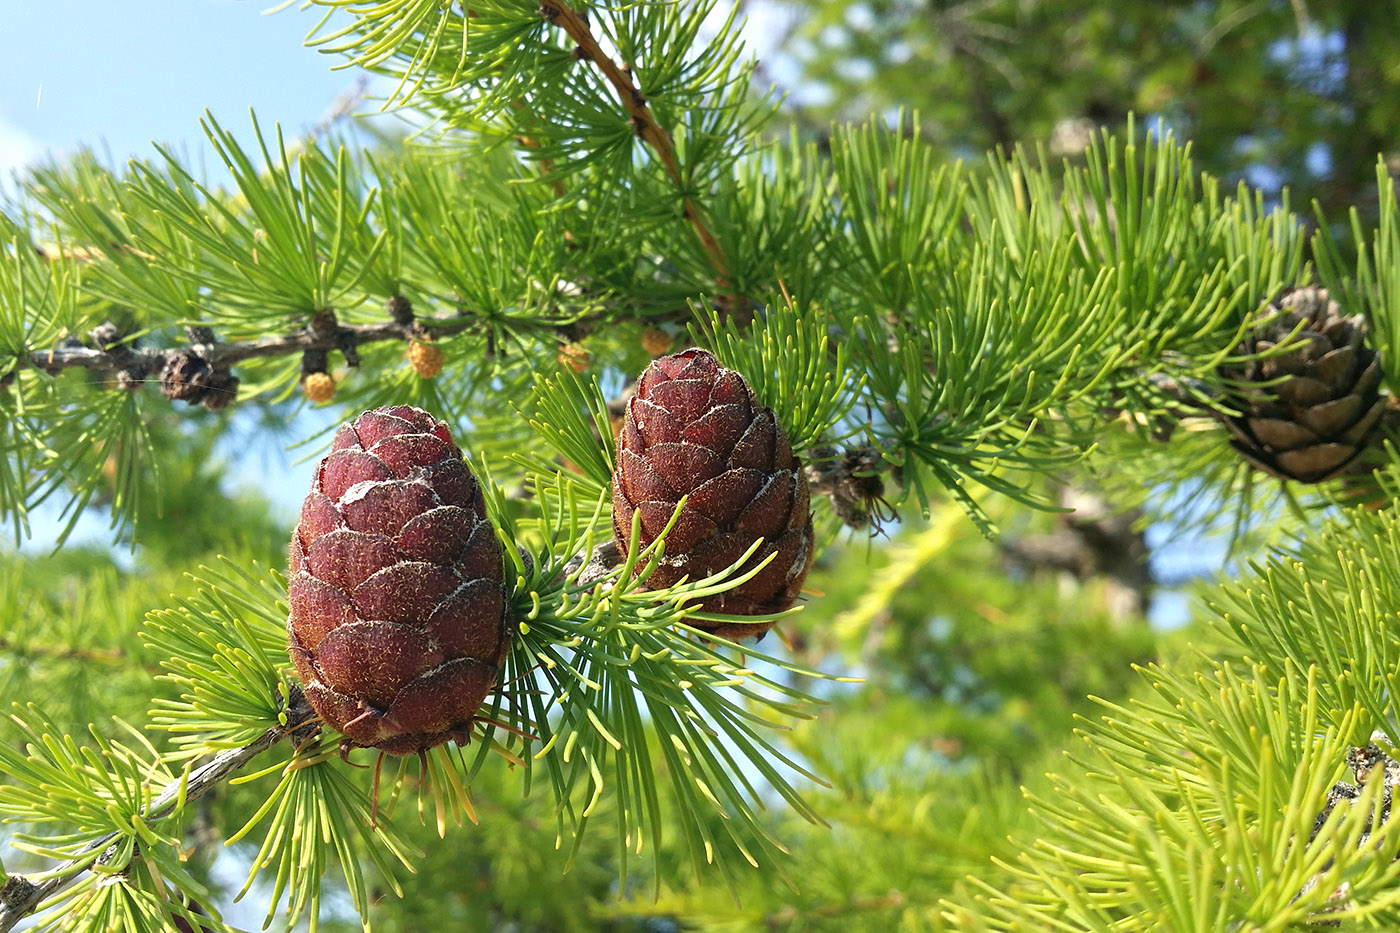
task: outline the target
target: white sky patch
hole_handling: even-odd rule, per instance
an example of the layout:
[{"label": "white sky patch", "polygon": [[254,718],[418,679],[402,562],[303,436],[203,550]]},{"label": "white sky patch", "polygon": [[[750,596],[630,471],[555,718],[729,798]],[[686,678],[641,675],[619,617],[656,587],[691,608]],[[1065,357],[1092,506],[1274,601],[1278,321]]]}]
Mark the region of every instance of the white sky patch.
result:
[{"label": "white sky patch", "polygon": [[38,140],[4,114],[0,112],[0,190],[10,185],[14,172],[40,158],[44,150]]}]

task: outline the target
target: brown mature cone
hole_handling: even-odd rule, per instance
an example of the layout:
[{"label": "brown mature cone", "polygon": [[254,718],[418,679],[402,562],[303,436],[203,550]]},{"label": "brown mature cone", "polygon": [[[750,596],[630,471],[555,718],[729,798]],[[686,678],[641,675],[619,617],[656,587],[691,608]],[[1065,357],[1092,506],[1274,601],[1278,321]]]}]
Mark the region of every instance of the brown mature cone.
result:
[{"label": "brown mature cone", "polygon": [[1266,319],[1235,351],[1241,355],[1265,353],[1284,341],[1297,346],[1289,352],[1219,369],[1237,396],[1230,400],[1241,415],[1222,419],[1233,436],[1232,446],[1253,465],[1277,477],[1311,483],[1325,481],[1345,471],[1368,446],[1386,403],[1378,392],[1382,375],[1375,351],[1364,344],[1368,329],[1361,316],[1341,317],[1340,308],[1324,288],[1306,287],[1289,290],[1262,312]]},{"label": "brown mature cone", "polygon": [[[667,587],[687,576],[694,581],[730,567],[760,536],[764,542],[744,566],[751,569],[770,555],[777,555],[754,577],[734,589],[704,600],[706,611],[738,615],[755,615],[787,609],[798,596],[813,557],[813,529],[806,478],[772,409],[760,405],[740,373],[721,367],[713,355],[703,349],[691,349],[653,361],[643,374],[627,408],[619,438],[619,462],[614,478],[613,528],[624,551],[630,536],[634,513],[640,513],[640,544],[649,545],[668,524],[682,496],[690,497],[667,538],[665,558],[648,580],[650,587]],[[718,637],[740,638],[763,635],[773,623],[695,623]]]},{"label": "brown mature cone", "polygon": [[452,739],[465,742],[478,710],[493,687],[510,645],[502,556],[495,532],[486,516],[483,495],[443,422],[416,407],[392,406],[365,412],[337,432],[330,455],[321,461],[290,544],[289,649],[309,701],[322,720],[345,734],[341,747],[377,747],[391,754],[415,754]]}]

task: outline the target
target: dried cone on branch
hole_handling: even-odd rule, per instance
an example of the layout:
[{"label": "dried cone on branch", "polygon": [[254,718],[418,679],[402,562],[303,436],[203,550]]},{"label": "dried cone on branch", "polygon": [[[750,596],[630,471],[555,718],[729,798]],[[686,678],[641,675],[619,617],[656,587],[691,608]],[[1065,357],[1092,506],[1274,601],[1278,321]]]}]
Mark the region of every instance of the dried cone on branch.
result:
[{"label": "dried cone on branch", "polygon": [[485,513],[483,495],[443,422],[415,407],[395,406],[366,411],[337,432],[330,455],[320,462],[290,545],[289,649],[309,701],[323,720],[344,734],[343,748],[369,745],[393,754],[415,754],[452,739],[464,742],[477,712],[493,686],[510,645],[501,548]]},{"label": "dried cone on branch", "polygon": [[[745,565],[746,570],[775,555],[757,575],[734,589],[708,598],[702,606],[712,613],[754,615],[787,609],[798,596],[813,556],[813,532],[806,479],[772,410],[760,405],[740,374],[722,367],[708,351],[692,349],[656,360],[646,369],[628,406],[619,437],[619,463],[614,478],[614,530],[624,549],[630,537],[634,513],[640,513],[640,545],[649,545],[668,524],[682,496],[689,497],[666,541],[666,557],[647,581],[654,588],[670,586],[685,576],[694,581],[728,568],[761,536],[764,542]],[[716,636],[732,639],[763,635],[772,623],[699,623],[695,624]]]},{"label": "dried cone on branch", "polygon": [[1265,320],[1236,350],[1239,355],[1267,353],[1281,343],[1295,346],[1288,352],[1221,368],[1221,375],[1238,395],[1230,401],[1242,414],[1224,419],[1236,450],[1254,465],[1277,477],[1311,483],[1327,480],[1346,470],[1367,447],[1385,406],[1378,389],[1382,375],[1375,351],[1365,345],[1368,328],[1360,316],[1344,317],[1325,289],[1305,286],[1285,293],[1264,311]]}]

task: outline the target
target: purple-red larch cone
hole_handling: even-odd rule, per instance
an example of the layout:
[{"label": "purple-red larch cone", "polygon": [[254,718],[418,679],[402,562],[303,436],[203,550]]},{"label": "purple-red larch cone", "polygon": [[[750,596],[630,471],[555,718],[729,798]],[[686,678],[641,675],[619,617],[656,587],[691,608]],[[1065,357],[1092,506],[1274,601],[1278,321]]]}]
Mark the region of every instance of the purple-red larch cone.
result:
[{"label": "purple-red larch cone", "polygon": [[[735,588],[703,600],[705,611],[735,615],[757,615],[787,609],[797,598],[813,558],[813,529],[806,478],[773,411],[759,403],[740,373],[720,366],[713,354],[701,349],[691,349],[655,360],[643,374],[628,406],[619,437],[619,460],[613,483],[615,533],[624,550],[630,537],[634,513],[640,513],[640,545],[646,547],[662,532],[683,496],[689,497],[666,541],[665,557],[646,581],[650,588],[668,587],[686,576],[693,582],[733,565],[759,537],[764,542],[743,567],[745,571],[776,555],[756,576]],[[716,636],[733,639],[763,635],[773,623],[709,623],[698,620],[693,624]]]},{"label": "purple-red larch cone", "polygon": [[510,644],[501,547],[486,514],[482,490],[452,441],[446,424],[409,405],[366,411],[337,432],[330,455],[320,462],[290,544],[288,646],[308,699],[323,721],[345,734],[344,746],[376,747],[392,754],[415,754],[452,739],[465,741],[477,712],[494,685]]}]

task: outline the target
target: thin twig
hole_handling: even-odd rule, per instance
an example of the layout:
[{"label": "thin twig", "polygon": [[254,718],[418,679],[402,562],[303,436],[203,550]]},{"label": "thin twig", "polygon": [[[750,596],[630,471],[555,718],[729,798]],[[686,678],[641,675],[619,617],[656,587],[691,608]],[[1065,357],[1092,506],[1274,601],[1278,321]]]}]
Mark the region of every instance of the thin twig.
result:
[{"label": "thin twig", "polygon": [[[285,334],[244,341],[216,342],[209,326],[187,328],[192,343],[183,347],[141,347],[119,342],[117,335],[101,333],[109,325],[93,330],[93,346],[84,346],[74,337],[47,349],[30,350],[28,361],[36,368],[54,375],[67,368],[84,368],[103,376],[120,376],[118,383],[133,388],[140,383],[162,375],[168,366],[190,356],[213,372],[226,373],[233,366],[250,359],[335,350],[353,355],[358,347],[382,341],[402,341],[427,334],[434,338],[450,336],[481,326],[481,319],[469,315],[450,318],[410,318],[408,323],[388,321],[382,323],[313,325]],[[563,325],[542,325],[566,341],[581,340],[597,323],[633,320],[650,324],[679,318],[682,312],[649,314],[630,313],[618,318],[616,312],[631,307],[627,302],[603,304],[598,315],[584,315]],[[0,390],[12,383],[17,371],[0,374]]]},{"label": "thin twig", "polygon": [[[590,30],[585,19],[560,0],[548,0],[540,8],[541,15],[564,31],[578,45],[578,56],[595,64],[614,88],[620,101],[631,117],[637,135],[654,150],[671,180],[684,191],[685,185],[669,132],[659,124],[631,75],[606,55]],[[688,197],[683,200],[684,214],[694,229],[717,275],[718,285],[727,286],[729,273],[722,249],[707,223],[700,206]]]},{"label": "thin twig", "polygon": [[[518,143],[523,147],[531,149],[539,148],[540,144],[538,140],[526,134],[521,134],[516,137]],[[556,179],[549,184],[556,197],[563,198],[566,194],[566,190],[562,181]],[[553,161],[548,159],[540,159],[536,161],[543,175],[547,175],[553,171]],[[525,111],[525,104],[518,100],[512,105],[517,112]],[[565,237],[570,237],[566,230]]]},{"label": "thin twig", "polygon": [[[141,815],[148,824],[171,815],[182,792],[186,803],[197,800],[284,737],[305,726],[314,713],[298,689],[293,694],[287,710],[287,724],[272,727],[248,745],[220,753],[190,773],[187,780],[177,779],[167,784]],[[11,930],[19,921],[33,912],[45,901],[55,897],[71,886],[91,863],[93,853],[100,853],[97,862],[109,857],[120,834],[111,833],[89,844],[62,868],[57,869],[59,875],[37,883],[22,875],[12,875],[0,892],[0,933]]]},{"label": "thin twig", "polygon": [[[316,333],[310,327],[290,334],[239,342],[195,344],[187,348],[140,348],[122,344],[120,355],[113,349],[90,348],[78,345],[61,345],[51,349],[31,351],[29,359],[35,367],[51,372],[66,368],[81,367],[100,373],[114,372],[134,365],[151,373],[159,373],[172,355],[193,351],[213,367],[222,369],[253,358],[280,356],[311,350],[340,350],[347,337],[355,346],[386,340],[404,340],[409,336],[408,329],[394,322],[357,325],[338,325],[334,333]],[[423,321],[435,336],[451,335],[467,329],[474,321],[463,318],[445,322]]]}]

